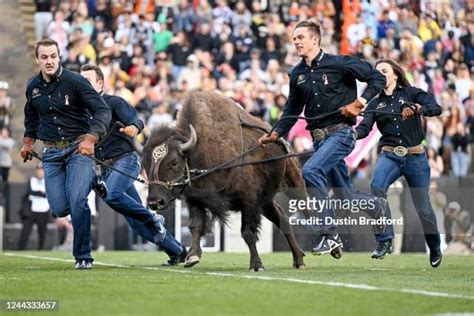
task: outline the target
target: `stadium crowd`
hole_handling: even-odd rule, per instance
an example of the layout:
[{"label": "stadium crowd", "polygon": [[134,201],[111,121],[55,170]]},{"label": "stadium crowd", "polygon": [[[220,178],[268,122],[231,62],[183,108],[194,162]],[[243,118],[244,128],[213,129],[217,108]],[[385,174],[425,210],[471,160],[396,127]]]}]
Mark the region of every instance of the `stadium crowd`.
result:
[{"label": "stadium crowd", "polygon": [[[63,67],[78,72],[85,63],[96,63],[105,75],[105,92],[123,97],[138,111],[146,126],[139,138],[144,143],[150,130],[159,125],[172,124],[187,92],[192,89],[217,90],[230,97],[252,114],[274,124],[280,116],[289,91],[289,72],[300,60],[292,43],[292,31],[298,21],[309,19],[319,22],[322,28],[321,48],[328,53],[356,55],[374,64],[377,59],[392,58],[403,65],[411,84],[433,94],[443,110],[442,116],[423,118],[426,134],[425,145],[427,149],[432,179],[444,175],[463,176],[472,171],[474,130],[474,2],[462,0],[314,0],[309,2],[292,0],[263,1],[241,0],[47,0],[35,0],[37,11],[35,15],[36,39],[51,38],[59,43]],[[289,134],[288,139],[298,152],[312,149],[312,141],[301,120]],[[6,97],[8,83],[1,81],[0,86],[1,127],[8,127],[12,101]],[[369,179],[371,166],[376,162],[368,155],[354,170],[354,175]]]}]

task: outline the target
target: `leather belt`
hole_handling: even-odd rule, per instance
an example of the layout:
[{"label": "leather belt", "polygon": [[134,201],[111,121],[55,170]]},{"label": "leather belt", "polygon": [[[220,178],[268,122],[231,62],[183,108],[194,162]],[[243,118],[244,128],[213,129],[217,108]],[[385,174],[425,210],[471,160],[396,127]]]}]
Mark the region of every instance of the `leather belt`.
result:
[{"label": "leather belt", "polygon": [[317,129],[313,130],[310,132],[314,140],[322,140],[331,134],[332,134],[346,127],[350,126],[349,124],[345,123],[340,123],[327,127],[323,129]]},{"label": "leather belt", "polygon": [[395,154],[396,156],[403,157],[407,155],[408,154],[420,154],[425,152],[425,147],[421,144],[416,146],[410,147],[398,146],[392,147],[394,146],[382,146],[382,150],[387,152],[391,152]]},{"label": "leather belt", "polygon": [[43,141],[43,143],[45,147],[53,147],[59,149],[63,149],[71,145],[74,141],[68,141],[65,140],[61,141],[55,141],[53,142]]},{"label": "leather belt", "polygon": [[59,149],[63,149],[75,143],[79,142],[83,140],[85,136],[83,134],[75,139],[71,140],[50,141],[43,141],[44,146],[47,147],[53,147]]}]

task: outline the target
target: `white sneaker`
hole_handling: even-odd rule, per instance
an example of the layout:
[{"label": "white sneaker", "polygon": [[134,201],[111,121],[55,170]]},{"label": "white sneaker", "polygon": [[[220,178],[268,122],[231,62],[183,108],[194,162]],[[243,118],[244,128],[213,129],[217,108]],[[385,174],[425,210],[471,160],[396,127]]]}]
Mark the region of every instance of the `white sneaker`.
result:
[{"label": "white sneaker", "polygon": [[93,265],[92,261],[81,260],[77,260],[75,264],[75,269],[80,270],[92,269]]}]

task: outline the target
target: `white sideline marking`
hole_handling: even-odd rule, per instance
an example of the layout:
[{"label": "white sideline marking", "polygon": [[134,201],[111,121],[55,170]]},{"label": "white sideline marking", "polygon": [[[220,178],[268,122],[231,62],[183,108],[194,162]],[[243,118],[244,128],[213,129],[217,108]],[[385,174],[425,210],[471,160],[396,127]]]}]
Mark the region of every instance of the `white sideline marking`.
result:
[{"label": "white sideline marking", "polygon": [[[105,266],[120,268],[137,268],[139,269],[172,272],[177,273],[186,273],[198,275],[205,275],[221,277],[230,277],[244,279],[254,279],[268,281],[280,281],[294,283],[318,285],[349,288],[354,289],[374,291],[383,291],[412,294],[424,296],[458,299],[474,300],[474,296],[447,293],[412,289],[399,289],[378,287],[364,284],[356,284],[340,282],[336,282],[312,280],[307,280],[295,278],[272,277],[268,276],[247,275],[216,272],[200,272],[188,270],[179,270],[167,268],[137,266],[131,265],[124,265],[94,261],[94,265]],[[9,256],[53,261],[68,262],[74,263],[76,260],[50,257],[9,253],[3,253],[4,255]]]}]

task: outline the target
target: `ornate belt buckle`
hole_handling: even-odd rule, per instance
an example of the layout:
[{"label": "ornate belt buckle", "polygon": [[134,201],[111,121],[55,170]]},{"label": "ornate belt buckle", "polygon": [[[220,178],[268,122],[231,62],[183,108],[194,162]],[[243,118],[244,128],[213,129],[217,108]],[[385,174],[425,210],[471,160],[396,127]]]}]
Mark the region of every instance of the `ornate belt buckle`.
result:
[{"label": "ornate belt buckle", "polygon": [[312,133],[314,140],[321,140],[325,138],[326,134],[324,131],[325,130],[320,129],[316,129],[312,131]]},{"label": "ornate belt buckle", "polygon": [[56,141],[55,143],[55,147],[58,148],[64,148],[68,146],[69,145],[69,141],[61,140],[63,141]]},{"label": "ornate belt buckle", "polygon": [[396,146],[395,148],[394,146],[393,152],[396,156],[400,157],[404,157],[408,153],[408,149],[406,147],[400,146]]}]

